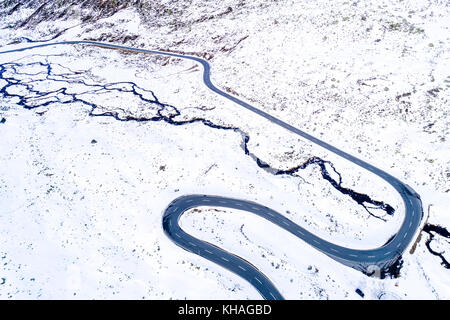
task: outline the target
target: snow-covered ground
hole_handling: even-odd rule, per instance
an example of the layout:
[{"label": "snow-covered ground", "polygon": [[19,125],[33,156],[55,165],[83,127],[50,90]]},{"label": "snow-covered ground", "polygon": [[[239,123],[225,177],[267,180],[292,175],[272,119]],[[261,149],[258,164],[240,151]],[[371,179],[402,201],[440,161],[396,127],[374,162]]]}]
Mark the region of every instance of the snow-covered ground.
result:
[{"label": "snow-covered ground", "polygon": [[[0,55],[0,64],[6,69],[2,78],[15,78],[21,83],[7,88],[7,95],[33,96],[31,89],[53,93],[25,100],[29,107],[48,101],[57,101],[32,110],[23,109],[17,97],[3,97],[1,102],[0,181],[0,231],[2,235],[0,286],[0,298],[144,298],[148,299],[219,298],[261,298],[255,290],[242,279],[204,259],[179,249],[162,233],[161,214],[170,201],[183,194],[205,193],[251,200],[269,206],[328,241],[355,248],[371,248],[382,245],[397,231],[405,212],[398,194],[379,178],[291,134],[207,90],[201,80],[201,70],[193,62],[150,55],[126,53],[95,47],[68,45]],[[19,38],[46,39],[56,32],[72,26],[56,40],[97,39],[152,49],[163,49],[205,55],[211,60],[213,83],[256,106],[400,178],[420,193],[429,223],[449,228],[450,157],[448,107],[449,88],[448,9],[444,3],[405,1],[401,3],[329,3],[324,1],[227,3],[205,7],[196,2],[182,13],[176,13],[176,25],[169,16],[147,21],[131,7],[94,23],[80,24],[81,11],[70,20],[42,22],[32,30],[11,28],[0,31],[1,50],[30,45]],[[423,233],[412,254],[406,251],[399,279],[373,279],[331,260],[300,240],[248,212],[200,208],[187,213],[180,221],[185,231],[216,244],[251,261],[269,277],[286,298],[361,298],[354,291],[359,288],[370,298],[450,298],[450,276],[439,257],[431,255],[425,244],[429,234]],[[396,210],[392,217],[381,210],[366,209],[324,181],[318,165],[311,165],[293,175],[274,175],[264,170],[242,149],[243,133],[251,138],[247,145],[251,154],[276,168],[286,170],[315,157],[330,161],[327,170],[336,181],[340,173],[343,186],[390,205]],[[449,260],[449,240],[437,235],[430,245]],[[236,131],[214,128],[199,122],[181,125],[170,123],[203,118],[218,126],[240,128]],[[3,26],[30,15],[34,11],[24,8],[4,19]],[[156,116],[161,104],[167,104],[159,121],[136,121]],[[127,36],[139,36],[133,40],[123,40]],[[156,97],[159,103],[148,103]],[[168,0],[167,7],[176,5]]]}]

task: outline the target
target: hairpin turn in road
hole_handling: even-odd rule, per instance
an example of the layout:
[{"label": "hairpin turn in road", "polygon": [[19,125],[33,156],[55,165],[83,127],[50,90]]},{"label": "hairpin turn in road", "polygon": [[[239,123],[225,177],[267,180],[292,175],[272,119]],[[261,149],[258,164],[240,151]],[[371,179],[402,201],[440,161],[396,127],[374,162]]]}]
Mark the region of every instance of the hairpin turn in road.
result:
[{"label": "hairpin turn in road", "polygon": [[188,210],[199,206],[222,207],[247,211],[266,219],[298,237],[326,255],[339,262],[363,272],[370,272],[374,267],[384,269],[393,264],[402,254],[412,240],[420,225],[423,217],[423,209],[420,197],[411,187],[380,169],[294,127],[285,122],[215,87],[210,78],[210,64],[205,60],[198,57],[170,52],[137,48],[93,41],[79,40],[81,41],[64,41],[41,44],[4,51],[0,54],[10,53],[51,46],[69,44],[81,44],[151,54],[170,56],[195,61],[203,66],[203,82],[209,89],[281,127],[294,133],[340,156],[382,178],[394,188],[402,198],[405,208],[405,217],[399,230],[389,242],[379,248],[364,250],[358,250],[339,246],[319,238],[272,209],[254,202],[211,195],[187,195],[177,198],[168,206],[163,215],[163,228],[168,237],[185,250],[192,252],[220,265],[245,279],[256,288],[265,299],[283,299],[282,295],[265,275],[249,262],[208,242],[198,239],[184,232],[179,225],[179,218]]}]

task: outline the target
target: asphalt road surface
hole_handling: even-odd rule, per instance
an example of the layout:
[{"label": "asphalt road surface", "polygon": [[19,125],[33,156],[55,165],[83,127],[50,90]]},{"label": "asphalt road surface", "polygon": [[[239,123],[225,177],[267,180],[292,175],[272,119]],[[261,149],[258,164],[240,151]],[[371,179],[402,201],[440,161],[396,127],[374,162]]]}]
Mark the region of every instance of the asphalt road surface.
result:
[{"label": "asphalt road surface", "polygon": [[81,40],[46,43],[0,52],[0,54],[10,53],[56,45],[78,44],[91,45],[107,48],[125,50],[136,52],[169,56],[192,60],[202,65],[204,70],[203,75],[204,84],[214,92],[259,115],[278,125],[282,128],[290,131],[340,156],[380,177],[395,188],[402,198],[405,206],[405,217],[399,230],[389,242],[381,247],[367,250],[358,250],[339,246],[319,238],[272,209],[250,201],[207,195],[186,195],[176,199],[169,205],[163,215],[163,228],[168,237],[178,245],[186,250],[201,256],[231,271],[245,279],[256,288],[265,299],[283,299],[281,294],[274,285],[265,275],[249,262],[208,242],[198,239],[184,232],[179,225],[180,216],[189,209],[201,206],[222,207],[242,210],[253,213],[268,220],[303,240],[324,254],[341,263],[364,272],[369,273],[379,268],[384,269],[393,264],[402,254],[412,240],[421,223],[423,216],[422,204],[419,195],[409,186],[382,170],[298,129],[267,113],[219,89],[210,80],[210,64],[205,60],[198,57],[162,51],[144,49],[99,42]]}]

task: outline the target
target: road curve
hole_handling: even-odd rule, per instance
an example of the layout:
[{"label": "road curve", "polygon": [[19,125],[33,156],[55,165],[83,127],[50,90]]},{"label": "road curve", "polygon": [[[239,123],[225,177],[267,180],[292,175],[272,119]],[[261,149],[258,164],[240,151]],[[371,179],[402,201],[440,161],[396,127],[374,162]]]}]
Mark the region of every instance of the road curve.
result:
[{"label": "road curve", "polygon": [[423,210],[420,196],[409,186],[384,171],[294,127],[263,111],[219,89],[212,84],[210,77],[210,64],[205,60],[198,57],[162,51],[142,49],[100,42],[80,40],[46,43],[15,49],[0,52],[0,54],[17,52],[31,49],[64,44],[80,44],[91,45],[113,49],[117,49],[176,57],[195,61],[203,66],[203,81],[208,88],[220,95],[282,127],[344,158],[382,178],[393,187],[399,193],[403,200],[405,208],[405,217],[399,230],[389,242],[379,248],[364,250],[359,250],[342,247],[324,240],[307,231],[282,215],[271,209],[250,201],[207,195],[187,195],[176,199],[168,206],[163,215],[163,229],[170,239],[184,249],[201,256],[224,267],[245,279],[255,287],[265,299],[283,299],[282,295],[268,278],[249,262],[239,257],[205,241],[195,238],[183,231],[179,225],[179,220],[182,214],[192,208],[200,206],[223,207],[248,211],[268,220],[305,241],[313,247],[337,261],[363,272],[369,272],[375,266],[383,269],[393,264],[401,255],[413,239],[415,233],[419,227],[423,217]]}]

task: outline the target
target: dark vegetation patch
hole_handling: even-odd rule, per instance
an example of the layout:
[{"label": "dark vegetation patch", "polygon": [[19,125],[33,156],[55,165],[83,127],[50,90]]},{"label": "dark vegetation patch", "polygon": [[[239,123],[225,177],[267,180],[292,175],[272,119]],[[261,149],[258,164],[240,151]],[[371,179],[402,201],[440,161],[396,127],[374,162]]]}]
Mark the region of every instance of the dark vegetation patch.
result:
[{"label": "dark vegetation patch", "polygon": [[400,275],[401,269],[403,266],[403,260],[402,256],[399,256],[396,261],[387,268],[388,269],[382,270],[382,275],[381,273],[382,278],[390,277],[391,278],[398,278]]},{"label": "dark vegetation patch", "polygon": [[443,268],[450,269],[450,263],[444,256],[445,250],[444,252],[440,252],[434,251],[431,247],[431,243],[435,238],[436,235],[443,237],[447,239],[450,239],[450,233],[447,229],[443,227],[438,225],[433,225],[428,223],[423,227],[423,232],[426,232],[429,236],[425,243],[426,246],[428,250],[431,254],[440,258],[441,260],[441,265],[445,267]]}]

